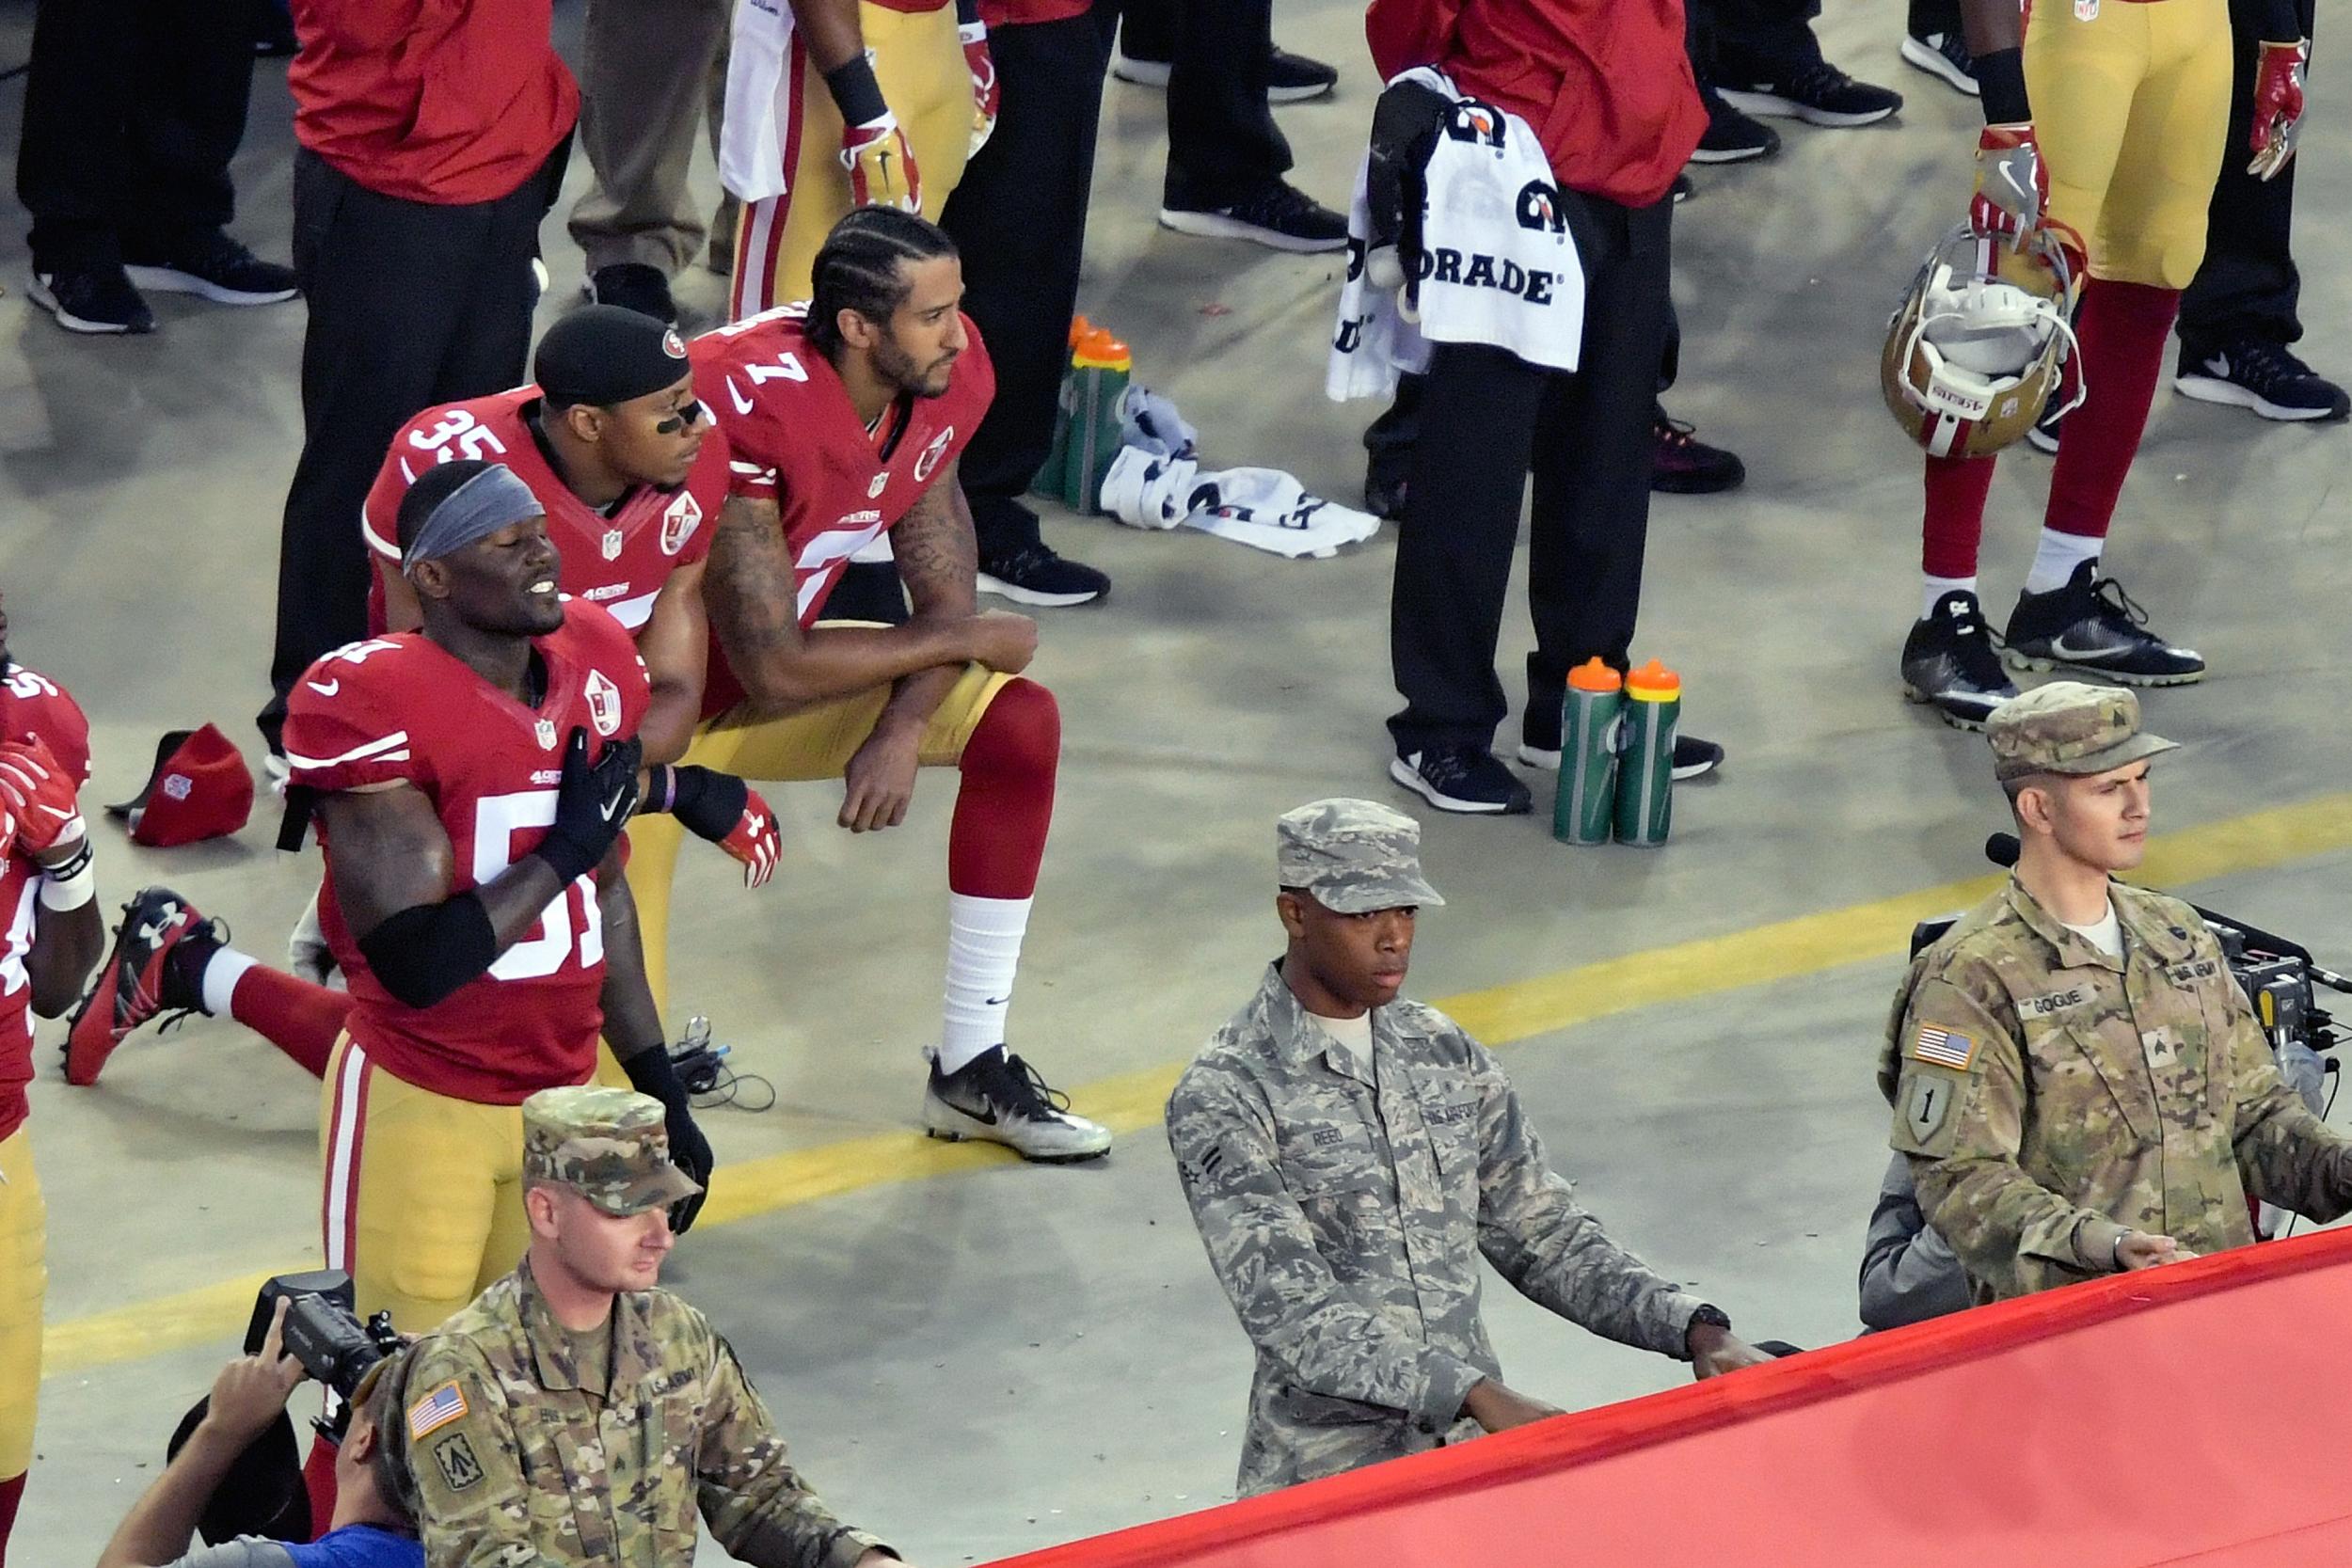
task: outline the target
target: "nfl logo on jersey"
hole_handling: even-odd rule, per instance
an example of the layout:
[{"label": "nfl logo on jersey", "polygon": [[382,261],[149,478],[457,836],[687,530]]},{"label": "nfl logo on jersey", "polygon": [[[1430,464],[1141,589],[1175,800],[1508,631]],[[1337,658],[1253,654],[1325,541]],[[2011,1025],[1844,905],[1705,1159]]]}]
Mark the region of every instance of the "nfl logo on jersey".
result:
[{"label": "nfl logo on jersey", "polygon": [[549,750],[554,748],[556,741],[556,727],[551,720],[541,718],[535,724],[534,730],[536,741],[543,749]]},{"label": "nfl logo on jersey", "polygon": [[601,546],[603,558],[609,561],[616,559],[621,552],[625,543],[625,531],[617,527],[606,531],[602,536]]}]

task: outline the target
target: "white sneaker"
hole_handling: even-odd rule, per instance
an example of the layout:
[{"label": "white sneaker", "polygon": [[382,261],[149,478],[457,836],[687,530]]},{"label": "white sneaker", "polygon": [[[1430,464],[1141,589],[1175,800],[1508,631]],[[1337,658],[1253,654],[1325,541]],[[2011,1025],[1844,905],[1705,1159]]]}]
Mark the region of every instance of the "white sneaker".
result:
[{"label": "white sneaker", "polygon": [[1109,1129],[1069,1112],[1069,1098],[1051,1087],[1029,1063],[999,1045],[949,1074],[942,1074],[933,1056],[924,1097],[921,1118],[928,1136],[947,1141],[992,1141],[1011,1148],[1025,1159],[1040,1163],[1073,1163],[1105,1155],[1113,1139]]},{"label": "white sneaker", "polygon": [[1120,80],[1137,85],[1164,88],[1168,85],[1172,71],[1171,63],[1138,60],[1128,57],[1122,54],[1115,54],[1111,65],[1111,74]]}]

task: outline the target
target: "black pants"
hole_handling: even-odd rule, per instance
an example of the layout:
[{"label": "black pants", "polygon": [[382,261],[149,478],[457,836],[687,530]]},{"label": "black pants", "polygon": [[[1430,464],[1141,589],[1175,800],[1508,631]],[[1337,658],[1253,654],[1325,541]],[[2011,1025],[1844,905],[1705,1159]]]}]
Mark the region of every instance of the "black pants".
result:
[{"label": "black pants", "polygon": [[1810,24],[1820,13],[1819,0],[1690,0],[1686,14],[1686,37],[1693,68],[1704,83],[1743,87],[1821,59],[1821,54]]},{"label": "black pants", "polygon": [[[2299,276],[2291,250],[2294,180],[2299,157],[2267,183],[2247,173],[2257,54],[2264,31],[2260,0],[2233,0],[2230,7],[2233,47],[2233,98],[2225,156],[2209,210],[2207,248],[2199,271],[2183,298],[2176,328],[2185,358],[2200,358],[2234,340],[2249,337],[2280,344],[2292,343],[2303,335],[2298,317]],[[2298,14],[2304,36],[2312,36],[2316,0],[2298,0]]]},{"label": "black pants", "polygon": [[253,67],[254,13],[238,0],[41,0],[34,24],[17,173],[19,198],[34,218],[30,239],[36,271],[119,266],[124,245],[160,261],[187,234],[226,227],[234,212],[229,165],[244,135]]},{"label": "black pants", "polygon": [[501,390],[524,381],[537,287],[531,267],[541,220],[559,188],[570,148],[568,137],[516,192],[491,202],[445,206],[405,201],[369,191],[306,150],[297,153],[294,180],[294,261],[310,308],[300,372],[306,441],[286,500],[282,525],[272,681],[276,695],[256,721],[276,750],[288,689],[312,659],[364,634],[370,561],[358,529],[359,511],[399,426],[425,406]]},{"label": "black pants", "polygon": [[1570,668],[1596,655],[1622,669],[1629,656],[1639,603],[1652,461],[1651,420],[1668,322],[1671,198],[1636,211],[1571,191],[1585,212],[1578,231],[1587,273],[1581,368],[1572,374],[1536,370],[1499,348],[1438,345],[1424,388],[1391,596],[1392,674],[1407,706],[1388,721],[1401,753],[1454,742],[1488,746],[1508,705],[1493,664],[1527,478],[1534,471],[1528,598],[1539,646],[1527,661],[1530,689],[1556,700],[1529,704],[1530,741],[1556,747],[1557,695]]},{"label": "black pants", "polygon": [[1960,32],[1963,26],[1959,0],[1908,0],[1906,30],[1914,37],[1926,37],[1933,34]]},{"label": "black pants", "polygon": [[1206,209],[1227,206],[1256,194],[1288,171],[1294,164],[1290,146],[1274,120],[1266,97],[1271,55],[1271,0],[1128,0],[1121,48],[1128,58],[1169,63],[1171,70],[1168,91],[1168,154],[1163,201],[1171,208]]},{"label": "black pants", "polygon": [[1089,13],[1057,22],[1009,25],[992,30],[989,42],[1003,91],[1001,113],[991,139],[966,167],[940,219],[962,253],[964,308],[979,329],[997,375],[994,400],[961,458],[960,482],[973,512],[982,562],[999,561],[1039,541],[1037,517],[1020,499],[1047,455],[1077,292],[1103,84],[1118,14],[1116,0],[1097,0]]}]

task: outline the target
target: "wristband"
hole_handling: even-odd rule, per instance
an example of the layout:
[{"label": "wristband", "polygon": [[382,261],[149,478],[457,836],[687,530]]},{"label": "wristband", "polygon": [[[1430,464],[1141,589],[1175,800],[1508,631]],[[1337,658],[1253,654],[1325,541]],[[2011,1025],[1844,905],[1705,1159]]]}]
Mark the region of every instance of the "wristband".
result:
[{"label": "wristband", "polygon": [[674,769],[670,813],[690,831],[707,841],[718,842],[733,832],[742,817],[748,802],[748,786],[739,777],[700,767],[683,767]]},{"label": "wristband", "polygon": [[955,9],[960,28],[967,27],[981,22],[978,0],[956,0]]},{"label": "wristband", "polygon": [[677,768],[673,765],[658,765],[647,769],[647,780],[644,799],[639,808],[639,815],[662,815],[671,812],[677,797]]},{"label": "wristband", "polygon": [[632,1088],[660,1101],[667,1108],[675,1108],[689,1104],[686,1088],[677,1074],[665,1043],[658,1041],[630,1056],[617,1059]]},{"label": "wristband", "polygon": [[2010,48],[1978,56],[1976,62],[1980,102],[1987,125],[2010,125],[2030,122],[2031,116],[2022,61],[2022,48]]},{"label": "wristband", "polygon": [[78,851],[60,865],[42,871],[39,897],[43,908],[62,912],[79,909],[95,898],[97,888],[94,867],[94,847],[86,838]]},{"label": "wristband", "polygon": [[862,54],[823,74],[826,86],[846,125],[854,128],[882,119],[890,112],[873,73],[869,55]]}]

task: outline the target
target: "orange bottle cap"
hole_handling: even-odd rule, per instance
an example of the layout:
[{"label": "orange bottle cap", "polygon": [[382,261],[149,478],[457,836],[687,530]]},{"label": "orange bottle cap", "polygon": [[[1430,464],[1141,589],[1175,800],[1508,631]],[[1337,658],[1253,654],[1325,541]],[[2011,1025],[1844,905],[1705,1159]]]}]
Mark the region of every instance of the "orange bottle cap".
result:
[{"label": "orange bottle cap", "polygon": [[1073,363],[1091,368],[1111,368],[1124,371],[1132,368],[1132,353],[1129,345],[1115,338],[1106,328],[1094,328],[1079,342],[1073,356]]},{"label": "orange bottle cap", "polygon": [[1628,694],[1661,701],[1679,696],[1680,679],[1677,673],[1664,667],[1661,661],[1652,659],[1625,677]]},{"label": "orange bottle cap", "polygon": [[1624,684],[1623,678],[1616,670],[1597,656],[1570,671],[1566,684],[1573,689],[1594,692],[1611,692],[1619,690]]},{"label": "orange bottle cap", "polygon": [[1081,313],[1073,316],[1069,329],[1068,344],[1073,351],[1086,337],[1095,330],[1088,317]]}]

